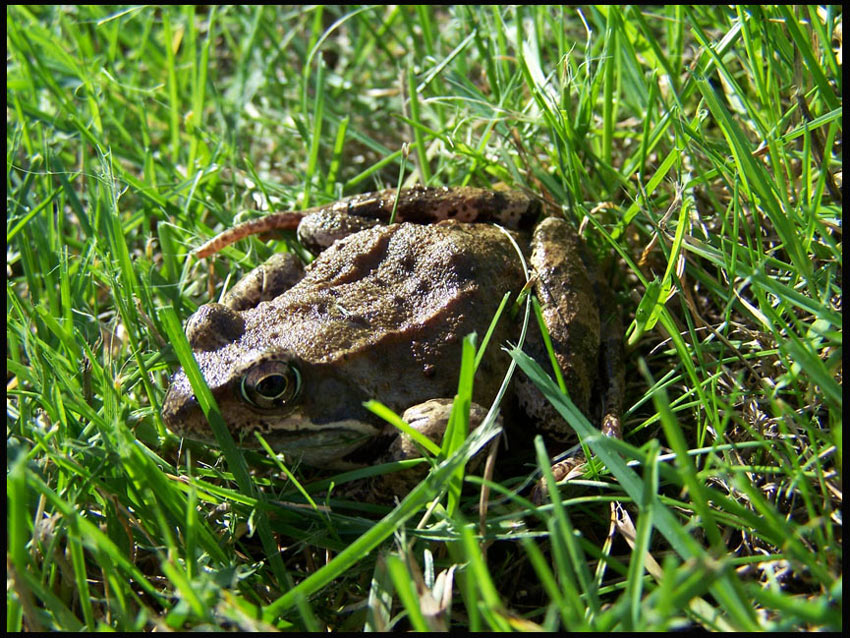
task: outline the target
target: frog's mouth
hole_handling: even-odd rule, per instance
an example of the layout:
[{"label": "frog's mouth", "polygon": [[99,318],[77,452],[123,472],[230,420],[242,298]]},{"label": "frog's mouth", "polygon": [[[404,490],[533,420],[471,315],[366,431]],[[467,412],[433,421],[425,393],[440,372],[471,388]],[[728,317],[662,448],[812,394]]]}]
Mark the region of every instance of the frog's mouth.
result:
[{"label": "frog's mouth", "polygon": [[266,419],[260,419],[251,427],[240,426],[239,432],[234,432],[243,447],[260,447],[254,432],[258,432],[275,452],[282,453],[289,462],[298,460],[312,466],[340,466],[339,460],[360,449],[380,435],[380,429],[371,424],[355,419],[350,419],[325,423],[313,423],[305,419],[297,411],[272,424]]}]

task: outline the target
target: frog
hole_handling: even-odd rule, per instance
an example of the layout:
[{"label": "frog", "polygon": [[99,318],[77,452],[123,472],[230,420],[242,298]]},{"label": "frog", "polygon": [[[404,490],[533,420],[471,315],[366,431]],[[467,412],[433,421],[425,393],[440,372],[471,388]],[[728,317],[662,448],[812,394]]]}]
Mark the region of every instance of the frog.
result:
[{"label": "frog", "polygon": [[[184,329],[197,363],[235,440],[244,447],[258,448],[256,432],[288,460],[320,468],[345,470],[420,456],[421,452],[411,439],[364,407],[366,400],[377,399],[439,445],[456,391],[464,336],[485,334],[506,291],[515,299],[530,285],[538,298],[555,357],[572,401],[609,436],[621,437],[620,414],[624,380],[621,319],[609,289],[599,281],[595,262],[571,224],[561,215],[543,215],[540,199],[519,190],[421,186],[362,194],[301,211],[275,213],[232,228],[198,248],[195,255],[205,258],[247,235],[282,229],[295,230],[300,243],[318,255],[306,268],[292,252],[277,253],[246,275],[219,302],[203,304],[188,320]],[[517,340],[520,322],[502,313],[475,374],[470,427],[478,426],[499,389],[510,359],[502,345]],[[533,430],[556,442],[574,441],[573,431],[529,379],[517,370],[507,397],[523,416],[515,431],[524,436]],[[215,439],[182,368],[173,376],[161,412],[166,426],[181,437],[213,443]],[[545,368],[552,369],[541,331],[532,319],[522,348]],[[575,467],[574,463],[556,465],[558,479]],[[527,279],[523,261],[532,271]]]}]

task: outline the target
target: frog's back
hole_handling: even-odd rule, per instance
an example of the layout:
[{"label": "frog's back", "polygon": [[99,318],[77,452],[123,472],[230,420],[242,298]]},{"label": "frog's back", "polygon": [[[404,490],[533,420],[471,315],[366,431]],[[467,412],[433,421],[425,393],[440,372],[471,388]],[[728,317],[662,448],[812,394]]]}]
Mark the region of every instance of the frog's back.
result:
[{"label": "frog's back", "polygon": [[[297,354],[302,359],[348,376],[367,393],[390,403],[417,400],[420,394],[428,398],[454,393],[463,337],[474,331],[482,338],[505,292],[517,293],[524,283],[520,261],[505,233],[492,226],[449,222],[430,226],[403,224],[373,228],[336,243],[314,262],[301,282],[270,303],[275,308],[247,313],[246,340],[253,333],[268,343],[268,329],[274,329],[279,345]],[[495,367],[500,354],[497,345],[509,337],[508,319],[503,317],[479,376],[489,395],[488,369]]]}]

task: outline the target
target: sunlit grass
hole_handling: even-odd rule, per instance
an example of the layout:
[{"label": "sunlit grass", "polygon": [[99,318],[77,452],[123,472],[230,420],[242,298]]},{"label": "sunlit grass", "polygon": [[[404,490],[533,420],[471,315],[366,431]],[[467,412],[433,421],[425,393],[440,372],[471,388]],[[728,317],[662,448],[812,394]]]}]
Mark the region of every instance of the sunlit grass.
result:
[{"label": "sunlit grass", "polygon": [[[796,630],[841,628],[842,313],[841,186],[842,94],[840,8],[691,6],[660,7],[199,7],[11,6],[7,16],[7,629],[38,631],[189,629],[569,629],[646,631],[679,628]],[[444,488],[492,432],[478,432],[434,467],[418,489],[397,503],[367,504],[345,498],[345,485],[375,468],[328,476],[291,466],[310,500],[263,454],[183,443],[166,430],[159,413],[170,376],[189,356],[177,324],[285,243],[242,240],[208,265],[189,253],[218,231],[265,212],[296,209],[398,184],[522,187],[579,227],[620,302],[629,337],[624,443],[596,438],[576,413],[570,419],[596,457],[594,479],[546,488],[554,504],[532,505],[527,492],[548,468],[549,442],[521,445],[534,432],[505,423],[510,448],[498,453],[495,479],[466,475],[459,499]],[[574,412],[550,378],[537,380],[566,416]],[[492,489],[486,513],[477,509],[481,483]]]}]

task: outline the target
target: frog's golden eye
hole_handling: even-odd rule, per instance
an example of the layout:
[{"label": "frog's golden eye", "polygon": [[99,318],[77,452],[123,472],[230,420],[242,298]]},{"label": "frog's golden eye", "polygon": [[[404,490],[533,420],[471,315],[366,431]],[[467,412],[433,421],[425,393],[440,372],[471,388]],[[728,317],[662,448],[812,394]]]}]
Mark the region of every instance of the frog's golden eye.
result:
[{"label": "frog's golden eye", "polygon": [[291,406],[297,399],[301,389],[301,375],[297,367],[289,362],[278,360],[267,360],[255,365],[242,376],[240,389],[242,397],[246,402],[255,407],[268,410],[279,410]]}]

